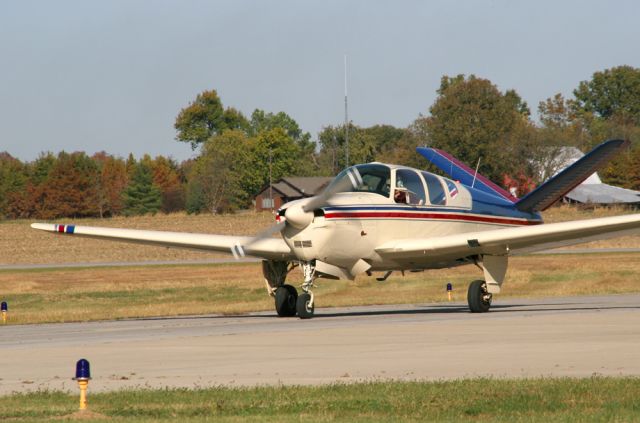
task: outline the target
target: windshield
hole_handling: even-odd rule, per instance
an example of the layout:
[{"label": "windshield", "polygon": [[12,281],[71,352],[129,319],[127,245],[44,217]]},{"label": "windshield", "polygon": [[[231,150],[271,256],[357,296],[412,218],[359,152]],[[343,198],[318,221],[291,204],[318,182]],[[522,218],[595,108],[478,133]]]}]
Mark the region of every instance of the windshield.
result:
[{"label": "windshield", "polygon": [[[336,177],[327,188],[327,192],[367,192],[379,194],[385,197],[389,197],[390,191],[390,177],[391,173],[389,167],[379,164],[364,164],[351,167],[344,170],[339,174]],[[354,188],[352,183],[350,182],[353,175],[352,169],[356,168],[363,181]]]}]

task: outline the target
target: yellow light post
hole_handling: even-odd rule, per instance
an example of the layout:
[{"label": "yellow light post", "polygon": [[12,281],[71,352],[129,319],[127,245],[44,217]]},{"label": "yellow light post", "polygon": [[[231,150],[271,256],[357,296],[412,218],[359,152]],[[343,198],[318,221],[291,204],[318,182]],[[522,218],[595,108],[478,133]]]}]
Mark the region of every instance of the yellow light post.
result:
[{"label": "yellow light post", "polygon": [[451,283],[449,282],[446,287],[448,296],[448,301],[452,301],[452,293],[453,287]]},{"label": "yellow light post", "polygon": [[0,309],[1,311],[3,324],[6,324],[7,321],[8,305],[6,301],[3,301],[0,305]]},{"label": "yellow light post", "polygon": [[91,379],[90,372],[90,364],[88,360],[84,359],[80,359],[76,364],[76,375],[74,380],[77,380],[80,391],[80,397],[79,410],[86,410],[87,406],[87,401],[86,394],[89,381]]}]

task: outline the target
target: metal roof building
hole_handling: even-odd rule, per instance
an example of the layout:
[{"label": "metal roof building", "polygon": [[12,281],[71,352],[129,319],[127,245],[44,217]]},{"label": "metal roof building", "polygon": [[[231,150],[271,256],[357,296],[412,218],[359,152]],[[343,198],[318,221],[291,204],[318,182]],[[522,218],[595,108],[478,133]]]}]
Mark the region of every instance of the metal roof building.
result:
[{"label": "metal roof building", "polygon": [[[596,172],[581,184],[564,196],[563,200],[566,202],[600,205],[623,204],[631,205],[634,204],[640,204],[640,192],[610,185],[603,183]],[[575,147],[567,147],[568,158],[561,170],[572,164],[585,155]]]}]

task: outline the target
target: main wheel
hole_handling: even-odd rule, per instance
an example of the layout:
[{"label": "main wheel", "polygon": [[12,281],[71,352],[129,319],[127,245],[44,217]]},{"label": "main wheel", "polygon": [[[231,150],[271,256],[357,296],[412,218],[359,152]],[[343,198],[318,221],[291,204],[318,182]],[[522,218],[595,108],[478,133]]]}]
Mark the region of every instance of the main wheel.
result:
[{"label": "main wheel", "polygon": [[468,302],[469,308],[472,313],[480,313],[489,311],[491,305],[492,295],[487,292],[486,282],[482,280],[475,280],[469,285],[468,294]]},{"label": "main wheel", "polygon": [[308,319],[313,317],[314,311],[314,306],[312,305],[310,306],[311,299],[311,295],[305,292],[298,296],[296,304],[296,308],[298,316],[302,319]]},{"label": "main wheel", "polygon": [[295,316],[296,312],[296,307],[298,295],[297,290],[293,286],[285,284],[281,286],[276,289],[275,298],[275,306],[278,316],[283,317],[288,317]]}]

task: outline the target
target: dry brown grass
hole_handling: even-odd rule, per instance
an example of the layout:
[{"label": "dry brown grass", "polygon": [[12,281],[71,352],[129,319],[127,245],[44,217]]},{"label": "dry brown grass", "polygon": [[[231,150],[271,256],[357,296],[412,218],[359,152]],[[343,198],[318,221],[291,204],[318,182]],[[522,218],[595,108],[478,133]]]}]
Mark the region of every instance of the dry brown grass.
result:
[{"label": "dry brown grass", "polygon": [[[181,260],[189,261],[200,260],[216,257],[229,257],[227,255],[114,242],[59,236],[31,229],[29,225],[32,221],[18,220],[0,222],[0,264],[28,264],[122,262]],[[120,217],[108,219],[67,219],[62,222],[80,225],[115,227],[223,234],[252,235],[260,232],[275,222],[273,216],[267,213],[246,212],[234,215],[189,215],[182,213],[163,215],[136,217]],[[626,209],[615,209],[602,208],[590,210],[579,210],[574,207],[562,206],[552,208],[543,214],[546,222],[555,222],[580,219],[585,219],[631,213]],[[594,242],[577,246],[574,248],[640,248],[640,236],[634,236]]]},{"label": "dry brown grass", "polygon": [[[265,310],[273,310],[273,300],[267,296],[259,264],[233,264],[229,265],[149,266],[123,268],[101,268],[13,271],[0,271],[0,296],[10,304],[10,318],[12,323],[28,323],[94,320],[133,317],[216,313],[226,314]],[[534,297],[640,292],[636,276],[640,271],[640,253],[608,254],[518,257],[511,259],[507,278],[501,296]],[[481,273],[474,265],[419,273],[395,274],[385,282],[377,282],[374,277],[359,277],[355,282],[318,280],[317,303],[319,307],[337,306],[439,302],[446,301],[445,285],[450,281],[454,284],[454,300],[466,302],[466,291],[469,281],[483,277]],[[299,286],[302,279],[300,271],[295,269],[288,278],[288,283]]]},{"label": "dry brown grass", "polygon": [[[0,264],[39,264],[62,263],[156,261],[173,260],[200,260],[216,257],[229,257],[220,254],[142,245],[60,236],[30,229],[31,219],[0,222]],[[165,215],[134,217],[119,217],[107,219],[64,219],[59,222],[79,225],[174,231],[183,232],[248,235],[256,234],[276,221],[272,214],[266,213],[247,212],[242,214],[228,215],[188,215],[184,213]]]},{"label": "dry brown grass", "polygon": [[[564,221],[590,219],[636,213],[639,211],[624,207],[597,207],[585,209],[567,205],[559,205],[551,208],[544,212],[543,216],[545,223],[563,222]],[[640,248],[640,236],[625,236],[606,240],[602,240],[573,246],[563,247],[567,249],[586,248]]]}]

